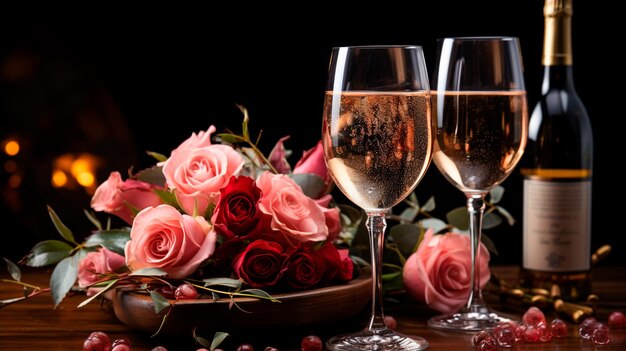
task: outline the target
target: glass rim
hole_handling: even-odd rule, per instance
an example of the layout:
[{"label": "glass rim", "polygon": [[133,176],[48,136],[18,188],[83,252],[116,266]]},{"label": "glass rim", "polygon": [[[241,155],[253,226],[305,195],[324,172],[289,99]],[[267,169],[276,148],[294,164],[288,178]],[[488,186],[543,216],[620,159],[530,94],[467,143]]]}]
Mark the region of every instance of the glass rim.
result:
[{"label": "glass rim", "polygon": [[495,41],[495,40],[504,41],[519,41],[519,37],[513,36],[502,35],[502,36],[497,35],[493,36],[474,36],[444,37],[436,39],[440,41],[452,40],[459,41],[486,41],[490,40]]},{"label": "glass rim", "polygon": [[357,45],[337,46],[333,46],[332,50],[345,49],[422,49],[423,51],[423,46],[419,45],[409,44],[378,44],[376,45]]}]

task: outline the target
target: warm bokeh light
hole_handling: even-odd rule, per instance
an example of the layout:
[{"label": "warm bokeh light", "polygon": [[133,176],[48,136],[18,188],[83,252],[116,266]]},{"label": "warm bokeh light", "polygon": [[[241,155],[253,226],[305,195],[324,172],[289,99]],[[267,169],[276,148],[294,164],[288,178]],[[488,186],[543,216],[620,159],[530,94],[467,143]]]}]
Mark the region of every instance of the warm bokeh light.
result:
[{"label": "warm bokeh light", "polygon": [[4,163],[4,170],[8,173],[12,173],[16,171],[17,169],[17,164],[16,162],[12,160],[9,160]]},{"label": "warm bokeh light", "polygon": [[4,152],[8,155],[10,156],[14,156],[18,154],[20,150],[20,146],[18,142],[15,140],[10,139],[5,142],[4,147]]},{"label": "warm bokeh light", "polygon": [[20,175],[16,174],[15,174],[10,177],[9,176],[8,185],[12,188],[17,188],[21,185],[22,181],[22,177]]},{"label": "warm bokeh light", "polygon": [[53,171],[51,182],[53,186],[54,187],[58,188],[62,187],[66,185],[68,180],[66,175],[63,171],[59,170],[54,170],[56,171]]},{"label": "warm bokeh light", "polygon": [[96,170],[100,162],[96,156],[88,153],[84,153],[79,155],[71,154],[65,154],[56,158],[54,162],[51,182],[53,186],[59,188],[63,187],[72,188],[78,184],[84,188],[90,194],[94,193],[96,186]]},{"label": "warm bokeh light", "polygon": [[82,186],[86,188],[93,186],[95,182],[95,178],[93,174],[89,172],[85,171],[87,172],[82,172],[75,176],[78,183]]}]

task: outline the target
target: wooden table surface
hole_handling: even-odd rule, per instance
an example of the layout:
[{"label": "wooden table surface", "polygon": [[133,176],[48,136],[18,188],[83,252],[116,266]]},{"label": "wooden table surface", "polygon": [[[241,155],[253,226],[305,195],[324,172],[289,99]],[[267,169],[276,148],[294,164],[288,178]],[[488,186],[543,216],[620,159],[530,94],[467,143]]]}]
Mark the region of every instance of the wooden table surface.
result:
[{"label": "wooden table surface", "polygon": [[[82,350],[83,340],[93,331],[104,331],[113,339],[126,338],[131,341],[133,351],[148,351],[158,345],[166,346],[169,351],[180,350],[196,350],[201,347],[194,341],[190,331],[189,336],[176,336],[160,335],[154,338],[145,332],[133,330],[118,320],[109,304],[95,301],[81,308],[75,307],[86,298],[82,295],[67,298],[57,309],[53,309],[50,294],[43,294],[32,299],[0,308],[0,350]],[[369,312],[367,308],[363,313],[349,320],[330,325],[302,327],[287,326],[270,330],[250,330],[230,336],[222,346],[226,351],[235,349],[240,343],[247,342],[252,344],[256,350],[264,350],[266,346],[273,346],[281,350],[299,350],[300,340],[306,335],[314,334],[326,338],[332,334],[353,331],[364,326]],[[431,343],[430,350],[472,350],[471,341],[472,334],[436,331],[428,328],[425,321],[437,313],[420,304],[402,299],[385,301],[385,313],[395,317],[398,323],[398,330],[404,333],[425,337]],[[595,317],[605,322],[610,312],[617,310],[626,313],[626,269],[622,267],[599,267],[594,270],[594,292],[600,296]],[[568,320],[569,332],[566,339],[540,344],[517,344],[512,350],[626,350],[626,330],[613,330],[611,344],[596,347],[588,342],[584,342],[578,337],[576,325]],[[485,297],[491,306],[499,310],[521,315],[527,307],[502,303],[497,296],[485,293]],[[23,271],[23,281],[47,286],[50,270],[46,269],[30,270]],[[21,296],[20,286],[0,282],[0,299]],[[514,267],[491,267],[494,273],[505,280],[514,281],[518,270]],[[553,311],[546,310],[548,320],[556,317]],[[0,278],[9,278],[8,273],[3,269]],[[210,339],[213,335],[200,335]]]}]

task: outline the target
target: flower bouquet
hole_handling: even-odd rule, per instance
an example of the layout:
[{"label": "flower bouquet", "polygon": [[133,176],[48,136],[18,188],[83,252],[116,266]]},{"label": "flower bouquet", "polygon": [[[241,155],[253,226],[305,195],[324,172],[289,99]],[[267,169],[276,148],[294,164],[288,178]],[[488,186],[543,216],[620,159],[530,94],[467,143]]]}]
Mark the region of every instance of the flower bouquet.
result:
[{"label": "flower bouquet", "polygon": [[[320,143],[304,153],[293,169],[287,161],[290,151],[283,146],[287,137],[279,140],[266,158],[249,135],[247,110],[240,106],[244,116],[240,135],[230,132],[214,135],[215,127],[193,134],[167,156],[149,151],[156,161],[154,166],[123,178],[119,172],[113,172],[96,190],[91,201],[92,209],[121,219],[126,225],[120,228],[111,228],[111,216],[104,226],[95,213],[84,211],[96,228],[83,242],[79,242],[53,209],[48,209],[52,222],[64,240],[48,240],[37,243],[21,263],[35,267],[55,265],[50,281],[50,291],[56,308],[69,293],[82,289],[88,297],[81,306],[99,297],[113,298],[121,292],[140,292],[149,297],[154,313],[164,322],[179,302],[202,297],[211,302],[226,301],[229,309],[242,301],[280,302],[284,294],[305,293],[325,287],[346,286],[360,273],[349,254],[348,246],[341,238],[358,226],[361,214],[353,210],[341,211],[330,194],[333,184],[325,165]],[[369,284],[360,289],[366,292],[361,309],[368,300]],[[19,275],[18,267],[8,262],[10,271]]]}]

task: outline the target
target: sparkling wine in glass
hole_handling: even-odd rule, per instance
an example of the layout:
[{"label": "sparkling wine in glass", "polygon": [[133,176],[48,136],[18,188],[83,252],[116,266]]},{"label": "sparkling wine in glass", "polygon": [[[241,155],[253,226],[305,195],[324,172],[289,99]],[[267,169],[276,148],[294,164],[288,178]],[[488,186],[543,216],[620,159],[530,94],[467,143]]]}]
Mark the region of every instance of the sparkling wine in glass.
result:
[{"label": "sparkling wine in glass", "polygon": [[438,45],[439,59],[435,73],[432,94],[433,121],[435,125],[435,137],[433,153],[433,161],[446,179],[464,193],[467,199],[470,228],[472,273],[471,288],[467,304],[455,314],[435,316],[427,322],[431,328],[462,331],[474,331],[492,328],[495,324],[517,318],[490,309],[483,300],[480,285],[480,252],[479,248],[483,214],[485,208],[484,199],[488,191],[505,180],[518,163],[523,153],[527,138],[528,111],[524,84],[521,54],[518,39],[513,37],[467,37],[439,39]]},{"label": "sparkling wine in glass", "polygon": [[397,333],[386,326],[382,307],[382,257],[386,224],[385,215],[390,209],[408,196],[415,188],[425,173],[431,160],[432,144],[432,128],[429,84],[422,48],[418,46],[362,46],[332,48],[327,89],[324,102],[322,136],[325,159],[330,173],[338,188],[353,202],[367,213],[366,225],[369,231],[373,280],[371,317],[365,329],[356,333],[336,336],[328,340],[326,345],[329,350],[425,350],[429,344],[424,338]]}]

